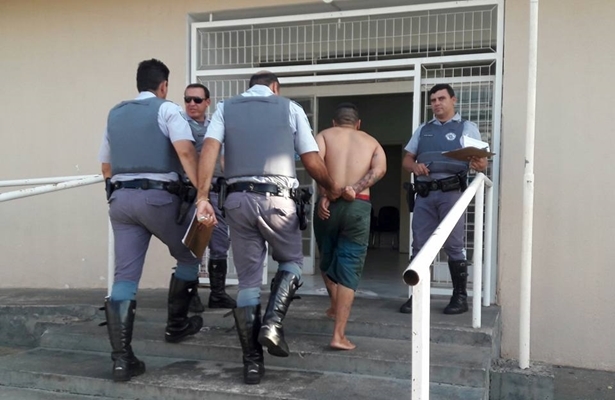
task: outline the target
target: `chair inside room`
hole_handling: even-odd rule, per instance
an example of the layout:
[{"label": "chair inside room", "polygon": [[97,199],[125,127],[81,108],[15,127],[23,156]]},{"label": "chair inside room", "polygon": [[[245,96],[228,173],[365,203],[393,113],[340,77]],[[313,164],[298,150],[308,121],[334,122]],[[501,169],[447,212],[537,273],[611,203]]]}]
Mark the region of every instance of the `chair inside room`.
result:
[{"label": "chair inside room", "polygon": [[374,229],[374,247],[380,247],[381,243],[381,234],[391,234],[392,238],[391,241],[391,248],[395,249],[399,248],[400,213],[398,208],[393,206],[385,206],[380,208],[376,221],[376,225]]}]

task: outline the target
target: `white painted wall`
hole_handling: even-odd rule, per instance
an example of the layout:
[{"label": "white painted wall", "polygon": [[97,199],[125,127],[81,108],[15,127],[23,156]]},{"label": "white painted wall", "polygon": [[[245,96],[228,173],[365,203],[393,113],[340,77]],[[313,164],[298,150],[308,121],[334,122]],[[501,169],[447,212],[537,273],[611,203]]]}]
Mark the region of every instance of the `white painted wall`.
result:
[{"label": "white painted wall", "polygon": [[[613,145],[612,96],[615,81],[612,67],[615,63],[612,40],[615,35],[615,2],[608,0],[540,0],[535,177],[531,359],[560,364],[600,369],[615,370],[615,320],[613,312],[615,272],[614,263],[615,214],[612,209],[615,186],[610,184],[611,171],[610,162]],[[529,1],[507,0],[506,17],[501,194],[499,253],[499,299],[503,312],[502,354],[517,359],[518,340],[519,274],[521,258],[521,225],[527,73]]]}]

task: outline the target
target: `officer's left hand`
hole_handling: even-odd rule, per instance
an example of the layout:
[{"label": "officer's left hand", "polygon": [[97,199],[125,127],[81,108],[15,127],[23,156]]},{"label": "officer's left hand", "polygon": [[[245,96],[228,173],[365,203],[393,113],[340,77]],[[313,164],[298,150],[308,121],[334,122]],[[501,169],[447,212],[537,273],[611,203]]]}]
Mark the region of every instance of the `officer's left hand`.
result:
[{"label": "officer's left hand", "polygon": [[479,158],[477,157],[471,157],[469,167],[474,170],[480,172],[484,171],[487,167],[488,162],[486,157]]},{"label": "officer's left hand", "polygon": [[213,207],[209,201],[205,200],[199,200],[197,204],[197,221],[204,226],[209,227],[216,225],[217,221]]}]

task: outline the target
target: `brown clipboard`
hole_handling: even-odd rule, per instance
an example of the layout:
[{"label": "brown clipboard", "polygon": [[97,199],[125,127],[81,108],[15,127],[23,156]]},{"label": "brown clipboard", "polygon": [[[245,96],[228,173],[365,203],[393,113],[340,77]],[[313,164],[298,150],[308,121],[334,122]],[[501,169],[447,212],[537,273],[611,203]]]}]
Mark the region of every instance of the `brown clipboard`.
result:
[{"label": "brown clipboard", "polygon": [[442,154],[447,157],[455,159],[461,161],[468,161],[470,158],[475,157],[479,158],[488,157],[495,155],[495,153],[490,152],[484,149],[480,149],[475,147],[467,147],[459,149],[450,151],[443,152]]},{"label": "brown clipboard", "polygon": [[215,226],[207,227],[199,223],[197,220],[196,209],[192,219],[192,220],[182,240],[183,244],[190,249],[191,253],[198,259],[202,259],[204,253],[211,238],[214,227]]}]

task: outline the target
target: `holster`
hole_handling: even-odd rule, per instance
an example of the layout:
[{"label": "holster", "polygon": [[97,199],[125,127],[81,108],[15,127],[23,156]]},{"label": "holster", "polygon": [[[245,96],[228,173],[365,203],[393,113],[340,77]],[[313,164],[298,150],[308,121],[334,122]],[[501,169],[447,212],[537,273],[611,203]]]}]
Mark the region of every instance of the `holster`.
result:
[{"label": "holster", "polygon": [[466,190],[468,186],[468,182],[467,173],[463,172],[465,173],[461,173],[457,174],[459,180],[460,188],[460,189],[462,192]]},{"label": "holster", "polygon": [[110,198],[115,188],[115,187],[111,182],[111,178],[106,178],[105,180],[105,184],[106,198],[108,202]]},{"label": "holster", "polygon": [[197,195],[197,189],[190,183],[186,183],[181,181],[177,182],[177,186],[173,185],[167,189],[170,193],[177,194],[180,199],[180,205],[178,208],[178,213],[176,219],[176,223],[180,225],[184,223],[185,219],[195,200]]},{"label": "holster", "polygon": [[403,182],[403,187],[406,191],[406,199],[409,211],[409,212],[413,212],[413,211],[415,204],[416,192],[414,188],[414,185],[410,182]]},{"label": "holster", "polygon": [[217,179],[217,183],[219,187],[218,198],[218,208],[221,212],[223,216],[225,216],[224,205],[227,195],[227,190],[228,186],[225,178],[221,177]]},{"label": "holster", "polygon": [[414,186],[414,190],[416,194],[422,197],[426,197],[428,196],[430,191],[430,187],[428,183],[424,182],[415,182]]},{"label": "holster", "polygon": [[313,189],[310,185],[310,187],[296,189],[291,192],[291,197],[294,201],[296,205],[297,211],[297,215],[299,219],[299,224],[300,230],[305,230],[308,225],[308,217],[311,212],[311,206],[313,194]]}]

